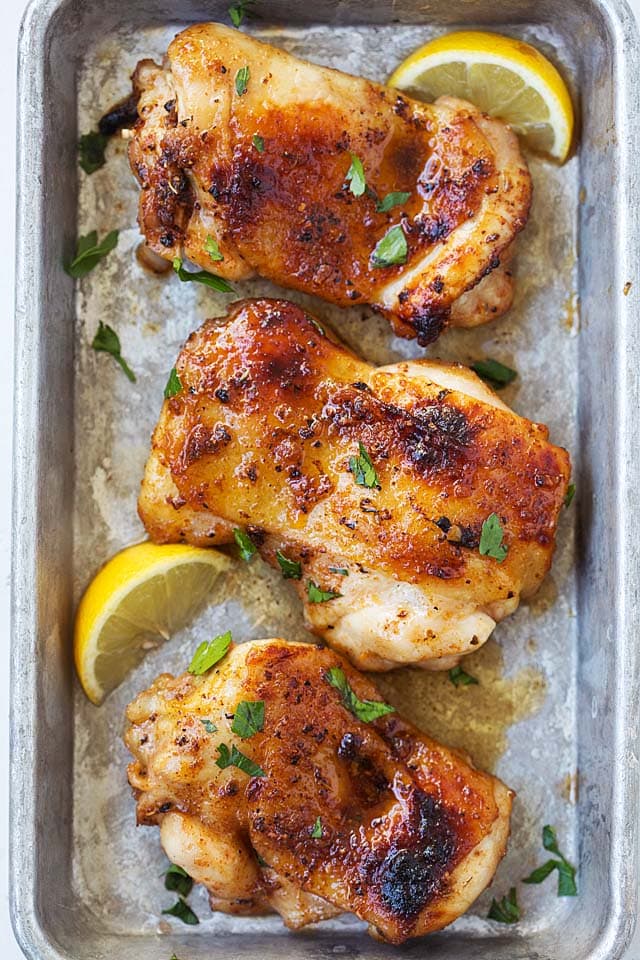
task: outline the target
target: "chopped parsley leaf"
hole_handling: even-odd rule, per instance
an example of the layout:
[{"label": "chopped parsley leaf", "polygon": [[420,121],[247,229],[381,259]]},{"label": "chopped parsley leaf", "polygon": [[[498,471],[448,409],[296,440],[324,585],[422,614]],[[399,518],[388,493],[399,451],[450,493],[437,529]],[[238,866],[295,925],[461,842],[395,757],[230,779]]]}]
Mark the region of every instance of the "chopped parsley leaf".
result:
[{"label": "chopped parsley leaf", "polygon": [[119,233],[117,230],[110,231],[98,244],[97,233],[95,230],[84,236],[78,238],[76,254],[72,261],[65,267],[65,271],[72,277],[77,279],[83,277],[93,270],[98,263],[108,255],[117,245]]},{"label": "chopped parsley leaf", "polygon": [[471,366],[475,373],[488,383],[495,389],[500,389],[509,384],[517,377],[517,372],[511,368],[493,359],[488,359],[474,362]]},{"label": "chopped parsley leaf", "polygon": [[173,258],[173,268],[179,278],[182,282],[195,282],[203,284],[212,288],[220,292],[233,293],[234,291],[233,287],[222,278],[210,273],[206,271],[188,271],[184,268],[182,260],[178,257]]},{"label": "chopped parsley leaf", "polygon": [[235,77],[235,89],[238,96],[242,96],[246,92],[248,85],[250,74],[250,69],[248,65],[245,65],[238,70]]},{"label": "chopped parsley leaf", "polygon": [[182,391],[182,383],[178,374],[175,365],[171,370],[167,383],[164,390],[164,395],[165,399],[170,399]]},{"label": "chopped parsley leaf", "polygon": [[366,488],[375,488],[380,489],[380,484],[378,476],[370,456],[364,445],[359,441],[358,445],[359,451],[358,456],[352,456],[349,460],[349,468],[354,478],[355,483]]},{"label": "chopped parsley leaf", "polygon": [[199,676],[205,673],[223,658],[227,653],[230,647],[232,640],[232,635],[229,630],[222,635],[216,637],[209,641],[203,641],[198,647],[193,657],[188,670],[192,675]]},{"label": "chopped parsley leaf", "polygon": [[78,143],[79,160],[79,164],[82,170],[89,175],[101,168],[106,163],[105,150],[109,140],[108,136],[97,131],[92,131],[81,136]]},{"label": "chopped parsley leaf", "polygon": [[283,579],[293,579],[297,580],[301,579],[302,573],[302,566],[301,562],[291,560],[285,556],[279,549],[276,553],[276,558],[282,573]]},{"label": "chopped parsley leaf", "polygon": [[121,367],[128,379],[132,382],[136,382],[136,376],[126,362],[121,353],[121,346],[119,338],[117,334],[110,326],[99,320],[99,327],[92,342],[92,348],[99,352],[105,352],[111,355]]},{"label": "chopped parsley leaf", "polygon": [[530,873],[522,882],[529,884],[541,884],[555,869],[558,874],[557,896],[562,897],[568,896],[572,897],[577,895],[576,869],[564,856],[559,849],[555,831],[550,825],[544,825],[542,834],[543,846],[546,850],[556,855],[559,859],[550,859]]},{"label": "chopped parsley leaf", "polygon": [[403,230],[400,225],[396,225],[389,230],[378,242],[371,255],[371,266],[375,268],[382,268],[406,263],[408,252],[408,248],[406,238]]},{"label": "chopped parsley leaf", "polygon": [[350,154],[351,158],[351,164],[347,172],[345,180],[350,184],[350,190],[353,195],[357,197],[362,196],[366,188],[366,180],[362,162],[355,154]]},{"label": "chopped parsley leaf", "polygon": [[236,28],[240,27],[245,17],[250,15],[250,8],[256,0],[238,0],[228,8],[229,17]]},{"label": "chopped parsley leaf", "polygon": [[330,685],[339,691],[342,700],[343,706],[363,722],[368,723],[392,712],[396,709],[382,701],[360,700],[352,689],[342,669],[338,667],[332,667],[325,673],[325,678]]},{"label": "chopped parsley leaf", "polygon": [[513,924],[519,921],[520,917],[520,910],[517,902],[516,889],[512,886],[508,895],[503,897],[500,901],[493,899],[488,914],[488,918],[504,924]]},{"label": "chopped parsley leaf", "polygon": [[480,682],[477,679],[463,670],[460,666],[456,666],[448,671],[449,680],[457,687],[461,686],[476,685]]},{"label": "chopped parsley leaf", "polygon": [[227,744],[221,743],[217,748],[219,755],[215,762],[220,769],[224,769],[230,766],[234,766],[252,777],[262,777],[267,776],[261,767],[240,751],[233,745],[230,752]]},{"label": "chopped parsley leaf", "polygon": [[239,528],[235,528],[233,531],[235,541],[239,549],[241,558],[245,561],[248,562],[257,551],[257,548],[247,533]]},{"label": "chopped parsley leaf", "polygon": [[402,205],[410,198],[411,194],[408,192],[391,192],[384,197],[381,201],[377,202],[376,207],[376,211],[380,213],[388,212],[390,210],[395,206]]},{"label": "chopped parsley leaf", "polygon": [[481,533],[479,548],[480,555],[486,555],[502,563],[506,557],[508,552],[508,548],[503,542],[504,533],[499,518],[496,513],[491,513],[483,523]]},{"label": "chopped parsley leaf", "polygon": [[209,256],[212,261],[217,262],[224,260],[223,256],[220,252],[218,244],[216,240],[212,236],[208,235],[206,238],[204,247]]},{"label": "chopped parsley leaf", "polygon": [[165,874],[164,884],[166,889],[173,892],[177,892],[181,897],[188,897],[193,886],[193,880],[189,874],[182,868],[175,864],[171,864]]},{"label": "chopped parsley leaf", "polygon": [[323,603],[342,596],[339,592],[329,591],[324,591],[313,581],[309,580],[307,586],[307,593],[309,602],[314,603]]},{"label": "chopped parsley leaf", "polygon": [[243,739],[247,739],[263,729],[264,724],[265,706],[264,700],[257,701],[242,701],[237,705],[233,721],[231,726],[231,730]]},{"label": "chopped parsley leaf", "polygon": [[185,901],[181,897],[173,907],[162,911],[162,914],[166,915],[170,915],[177,918],[187,925],[198,925],[199,921],[198,917]]}]

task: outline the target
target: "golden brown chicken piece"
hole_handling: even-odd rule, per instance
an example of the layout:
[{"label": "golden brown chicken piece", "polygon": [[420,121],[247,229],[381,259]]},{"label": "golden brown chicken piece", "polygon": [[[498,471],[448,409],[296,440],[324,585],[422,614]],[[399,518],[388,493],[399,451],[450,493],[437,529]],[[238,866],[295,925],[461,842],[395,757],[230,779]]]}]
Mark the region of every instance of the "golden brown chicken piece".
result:
[{"label": "golden brown chicken piece", "polygon": [[[460,365],[411,361],[375,369],[324,335],[317,321],[289,301],[249,300],[235,305],[226,322],[210,321],[190,336],[176,363],[182,389],[163,405],[139,499],[139,513],[153,541],[213,545],[232,541],[234,527],[247,532],[263,557],[293,580],[303,602],[308,626],[363,669],[382,670],[404,664],[447,669],[483,643],[499,621],[535,592],[552,562],[555,529],[571,471],[567,452],[548,443],[548,429],[517,416],[473,373]],[[494,513],[494,553],[501,554],[500,540],[508,552],[503,561],[479,552],[482,528]]]},{"label": "golden brown chicken piece", "polygon": [[[527,219],[532,185],[515,136],[501,121],[488,118],[464,101],[442,98],[434,104],[418,103],[376,83],[301,61],[287,53],[216,23],[189,26],[170,43],[166,67],[142,60],[134,76],[140,118],[130,145],[130,163],[142,189],[138,222],[149,246],[165,258],[183,257],[230,280],[258,274],[341,305],[368,304],[387,315],[397,333],[427,343],[435,339],[450,315],[453,324],[467,326],[493,318],[511,305],[511,279],[503,273],[496,283],[488,276]],[[366,184],[347,178],[354,157],[362,163]],[[478,298],[452,306],[480,282],[484,290]],[[392,192],[406,194],[388,210],[377,209]],[[211,259],[206,237],[214,238],[224,259]],[[394,229],[395,251],[377,246]]]},{"label": "golden brown chicken piece", "polygon": [[[126,743],[135,758],[129,769],[140,824],[160,825],[162,845],[170,859],[209,889],[212,909],[244,915],[276,910],[292,929],[348,910],[369,923],[374,934],[394,944],[446,926],[464,912],[490,882],[507,844],[512,793],[497,779],[474,769],[467,758],[432,741],[393,711],[382,715],[378,690],[336,653],[307,644],[274,639],[240,644],[204,676],[161,676],[129,706]],[[243,701],[252,704],[250,725],[238,726]]]}]

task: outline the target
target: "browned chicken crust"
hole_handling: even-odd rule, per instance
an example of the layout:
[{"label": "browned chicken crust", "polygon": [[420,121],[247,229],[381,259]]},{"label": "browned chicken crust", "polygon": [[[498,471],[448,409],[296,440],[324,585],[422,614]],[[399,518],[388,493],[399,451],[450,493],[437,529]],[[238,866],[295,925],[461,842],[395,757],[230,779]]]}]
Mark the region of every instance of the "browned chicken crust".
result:
[{"label": "browned chicken crust", "polygon": [[[139,503],[140,516],[154,541],[215,544],[233,541],[233,528],[246,529],[264,557],[277,568],[277,551],[302,565],[297,584],[308,625],[362,668],[378,670],[405,663],[445,669],[485,641],[498,620],[515,610],[520,597],[534,594],[551,563],[556,525],[571,471],[567,452],[549,443],[547,429],[515,415],[473,373],[460,365],[413,361],[375,369],[326,336],[316,320],[289,301],[251,300],[235,304],[226,322],[210,321],[190,336],[176,364],[182,390],[165,402],[154,436]],[[493,512],[499,516],[508,553],[503,563],[478,551],[483,523]],[[378,475],[373,486],[358,485],[352,459],[358,456],[362,444]],[[311,583],[337,595],[327,602],[312,602]]]},{"label": "browned chicken crust", "polygon": [[[467,757],[439,745],[394,713],[365,724],[356,718],[327,679],[328,670],[339,667],[360,700],[380,700],[377,689],[334,652],[306,644],[267,640],[239,645],[205,677],[162,675],[129,706],[125,741],[135,758],[128,771],[137,801],[138,823],[161,826],[161,841],[169,857],[209,889],[213,909],[248,915],[275,909],[293,929],[349,910],[367,922],[375,935],[396,944],[445,926],[465,911],[492,878],[507,843],[512,793],[498,779],[474,769]],[[243,740],[231,731],[232,718],[241,700],[264,701],[264,729]],[[265,776],[249,776],[233,765],[223,770],[216,764],[219,744],[237,748],[260,767]]]},{"label": "browned chicken crust", "polygon": [[[130,145],[130,163],[141,187],[139,224],[149,246],[164,258],[183,257],[230,280],[258,274],[341,305],[369,304],[387,315],[397,333],[427,343],[436,338],[449,317],[454,325],[468,326],[496,317],[511,304],[511,279],[505,272],[494,281],[489,275],[528,217],[531,180],[514,134],[499,120],[489,119],[467,102],[442,97],[436,104],[417,103],[379,84],[311,64],[219,24],[205,23],[184,29],[169,46],[166,67],[142,60],[134,77],[140,118]],[[379,267],[372,260],[373,249],[392,226],[401,225],[408,249],[406,264]],[[368,188],[360,197],[352,193],[346,178],[354,155],[362,161]],[[409,198],[385,213],[377,210],[378,203],[391,192],[408,192]],[[224,258],[214,264],[204,246],[208,235],[215,239]],[[238,71],[249,68],[245,91],[238,94]],[[477,297],[456,301],[478,284],[484,289]]]}]

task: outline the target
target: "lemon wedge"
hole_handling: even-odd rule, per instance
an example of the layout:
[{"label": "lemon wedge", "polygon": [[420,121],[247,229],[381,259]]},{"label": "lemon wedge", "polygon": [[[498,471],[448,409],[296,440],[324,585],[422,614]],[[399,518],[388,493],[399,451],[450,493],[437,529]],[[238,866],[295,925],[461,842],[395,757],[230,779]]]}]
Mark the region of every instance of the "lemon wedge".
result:
[{"label": "lemon wedge", "polygon": [[442,95],[449,95],[469,100],[482,111],[505,121],[535,150],[549,155],[560,162],[564,162],[570,150],[574,125],[574,114],[570,95],[564,80],[550,61],[532,46],[522,41],[501,35],[476,31],[463,31],[442,36],[422,46],[401,63],[389,79],[389,85],[405,92],[416,99],[431,101]]},{"label": "lemon wedge", "polygon": [[86,694],[93,703],[99,704],[143,658],[145,653],[186,625],[205,601],[219,575],[229,568],[231,561],[224,555],[214,550],[181,545],[160,545],[144,542],[124,549],[109,560],[94,577],[81,599],[76,616],[74,635],[74,656],[79,679]]}]

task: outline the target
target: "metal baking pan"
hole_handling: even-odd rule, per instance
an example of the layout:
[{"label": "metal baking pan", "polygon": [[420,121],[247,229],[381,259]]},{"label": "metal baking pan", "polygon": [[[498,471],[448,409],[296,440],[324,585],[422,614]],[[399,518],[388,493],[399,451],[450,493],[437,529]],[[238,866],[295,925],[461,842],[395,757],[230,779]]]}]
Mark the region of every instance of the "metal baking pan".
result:
[{"label": "metal baking pan", "polygon": [[[476,24],[531,39],[563,66],[581,113],[580,149],[563,169],[531,158],[536,193],[531,221],[519,243],[516,303],[508,318],[475,331],[449,332],[429,352],[466,361],[489,354],[511,361],[521,376],[503,395],[520,412],[550,425],[553,440],[571,448],[579,496],[562,518],[556,563],[541,595],[496,630],[496,638],[469,661],[482,684],[459,693],[444,679],[407,671],[380,680],[384,693],[443,741],[464,746],[518,791],[510,850],[493,885],[468,914],[445,932],[403,948],[402,955],[481,960],[612,960],[621,956],[633,928],[637,884],[636,841],[639,599],[640,299],[639,37],[634,20],[622,0],[445,0],[316,0],[315,4],[262,0],[248,29],[307,58],[380,79],[415,46],[443,29]],[[284,585],[265,568],[230,575],[198,622],[152,655],[100,710],[85,702],[72,671],[71,633],[74,604],[87,579],[112,552],[143,534],[135,515],[135,497],[164,382],[181,342],[205,317],[224,312],[228,298],[146,275],[136,262],[135,189],[121,144],[110,145],[108,165],[91,177],[77,175],[76,140],[126,91],[128,74],[140,56],[160,56],[174,30],[191,21],[226,18],[227,2],[188,0],[36,0],[26,12],[20,42],[17,342],[12,667],[12,914],[16,934],[27,956],[52,960],[144,960],[261,957],[383,957],[395,951],[368,939],[359,923],[347,917],[292,936],[276,918],[250,919],[210,916],[202,890],[192,897],[202,925],[178,929],[159,917],[167,903],[157,831],[136,830],[121,738],[124,704],[161,669],[179,670],[195,640],[219,625],[241,637],[304,636],[299,611]],[[512,928],[486,921],[487,904],[541,861],[540,830],[545,821],[555,824],[565,853],[579,866],[579,897],[558,900],[553,884],[518,888],[524,918]],[[297,296],[374,363],[420,353],[416,345],[394,339],[383,321]],[[75,289],[62,267],[80,233],[121,228],[119,248]],[[115,326],[139,381],[132,386],[109,359],[89,348],[99,318]],[[241,296],[274,290],[264,280],[238,285]]]}]

